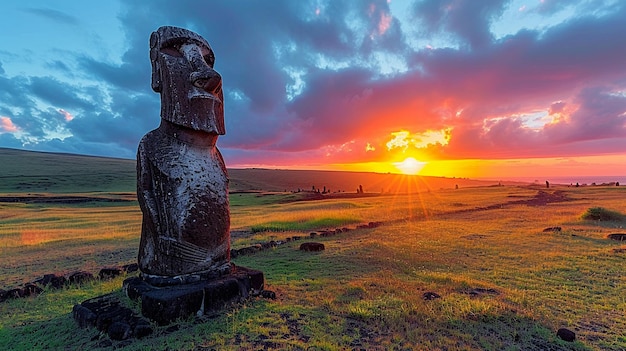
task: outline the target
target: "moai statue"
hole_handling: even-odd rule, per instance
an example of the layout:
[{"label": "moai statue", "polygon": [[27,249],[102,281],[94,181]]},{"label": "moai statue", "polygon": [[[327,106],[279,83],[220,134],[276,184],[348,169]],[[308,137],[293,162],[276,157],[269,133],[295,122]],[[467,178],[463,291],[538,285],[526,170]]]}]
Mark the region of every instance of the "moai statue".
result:
[{"label": "moai statue", "polygon": [[182,284],[220,276],[230,272],[230,219],[228,195],[228,177],[224,162],[216,144],[219,135],[225,135],[222,78],[214,69],[214,53],[206,40],[196,33],[181,28],[165,26],[152,33],[150,39],[150,57],[152,64],[152,89],[161,95],[161,122],[158,128],[146,134],[139,144],[137,156],[137,194],[143,217],[138,259],[142,277],[147,282],[154,285],[169,285]]}]

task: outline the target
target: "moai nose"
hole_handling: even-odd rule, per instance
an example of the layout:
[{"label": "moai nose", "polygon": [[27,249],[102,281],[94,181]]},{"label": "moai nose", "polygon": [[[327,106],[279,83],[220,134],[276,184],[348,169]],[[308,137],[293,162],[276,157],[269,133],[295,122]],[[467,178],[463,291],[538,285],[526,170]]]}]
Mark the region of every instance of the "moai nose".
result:
[{"label": "moai nose", "polygon": [[216,95],[221,91],[222,81],[221,76],[217,72],[210,68],[211,67],[206,66],[201,71],[197,71],[192,73],[190,78],[193,85],[209,93]]},{"label": "moai nose", "polygon": [[194,86],[212,94],[216,95],[221,92],[222,78],[205,60],[200,47],[194,43],[190,43],[182,46],[181,51],[190,64],[193,69],[193,71],[190,76],[190,81]]}]

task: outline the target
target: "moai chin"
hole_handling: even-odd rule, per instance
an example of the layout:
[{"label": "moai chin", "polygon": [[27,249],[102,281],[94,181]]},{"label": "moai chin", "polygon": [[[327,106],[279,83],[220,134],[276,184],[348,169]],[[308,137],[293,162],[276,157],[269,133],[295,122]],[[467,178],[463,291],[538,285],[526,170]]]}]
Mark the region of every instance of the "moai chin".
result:
[{"label": "moai chin", "polygon": [[224,162],[216,144],[219,135],[225,134],[222,83],[221,77],[214,69],[214,54],[207,41],[196,33],[181,28],[165,26],[152,33],[150,39],[150,57],[152,64],[152,89],[161,95],[161,122],[158,128],[146,134],[139,144],[137,156],[137,194],[143,217],[138,259],[142,278],[152,285],[176,285],[220,276],[230,272],[230,218],[228,196],[228,177]]}]

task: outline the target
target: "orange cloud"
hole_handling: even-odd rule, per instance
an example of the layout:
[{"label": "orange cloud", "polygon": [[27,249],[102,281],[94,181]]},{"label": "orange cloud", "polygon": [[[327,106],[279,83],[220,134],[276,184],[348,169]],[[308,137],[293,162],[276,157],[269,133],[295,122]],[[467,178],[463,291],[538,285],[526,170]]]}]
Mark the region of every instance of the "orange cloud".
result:
[{"label": "orange cloud", "polygon": [[12,121],[10,117],[2,116],[0,116],[0,131],[12,133],[17,132],[19,129]]}]

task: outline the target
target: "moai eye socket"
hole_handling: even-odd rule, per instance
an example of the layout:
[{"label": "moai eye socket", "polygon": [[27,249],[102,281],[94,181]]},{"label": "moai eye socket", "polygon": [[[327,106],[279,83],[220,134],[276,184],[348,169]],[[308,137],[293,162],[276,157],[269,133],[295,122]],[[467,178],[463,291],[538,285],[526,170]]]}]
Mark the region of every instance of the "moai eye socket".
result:
[{"label": "moai eye socket", "polygon": [[182,53],[180,51],[178,46],[174,45],[169,45],[171,46],[166,46],[160,49],[161,52],[171,56],[178,57],[183,57]]}]

